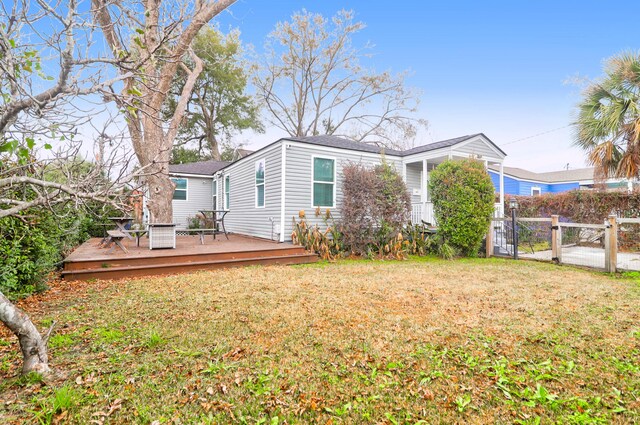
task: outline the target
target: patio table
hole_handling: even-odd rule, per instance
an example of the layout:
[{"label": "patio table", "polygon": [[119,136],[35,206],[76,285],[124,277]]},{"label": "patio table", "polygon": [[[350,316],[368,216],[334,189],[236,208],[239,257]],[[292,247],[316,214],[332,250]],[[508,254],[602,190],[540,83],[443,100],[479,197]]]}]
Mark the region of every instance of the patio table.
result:
[{"label": "patio table", "polygon": [[145,228],[140,228],[136,229],[130,229],[123,232],[130,235],[134,235],[132,236],[135,237],[136,242],[136,246],[139,247],[140,245],[140,238],[146,234],[147,234],[149,230]]},{"label": "patio table", "polygon": [[127,226],[130,226],[133,221],[133,218],[129,217],[108,217],[108,219],[112,221],[116,226],[118,230],[124,233],[128,239],[133,240],[133,238],[128,232]]},{"label": "patio table", "polygon": [[[224,233],[227,240],[229,239],[224,223],[224,219],[226,215],[229,211],[227,210],[198,210],[204,217],[205,221],[210,221],[214,227],[213,238],[216,239],[216,234],[220,233]],[[222,227],[222,231],[220,231],[220,226]]]}]

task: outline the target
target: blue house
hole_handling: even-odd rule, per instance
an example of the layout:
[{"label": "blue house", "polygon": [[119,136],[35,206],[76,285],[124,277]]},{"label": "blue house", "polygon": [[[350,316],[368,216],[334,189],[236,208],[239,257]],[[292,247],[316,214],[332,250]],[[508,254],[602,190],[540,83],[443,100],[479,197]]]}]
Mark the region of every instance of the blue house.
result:
[{"label": "blue house", "polygon": [[[518,168],[510,167],[503,167],[504,179],[504,194],[527,196],[535,196],[547,193],[558,193],[578,189],[593,189],[595,185],[594,168],[587,168],[564,170],[551,172],[537,173]],[[606,189],[613,189],[628,188],[628,181],[621,179],[610,179],[604,182]],[[495,166],[489,166],[488,170],[497,192],[500,186],[500,170]]]}]

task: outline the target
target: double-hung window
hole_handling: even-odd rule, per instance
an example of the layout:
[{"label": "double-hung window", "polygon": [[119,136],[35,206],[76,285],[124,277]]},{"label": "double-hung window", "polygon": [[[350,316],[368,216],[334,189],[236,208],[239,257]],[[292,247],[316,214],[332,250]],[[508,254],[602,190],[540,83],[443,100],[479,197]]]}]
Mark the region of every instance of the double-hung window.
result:
[{"label": "double-hung window", "polygon": [[265,205],[265,158],[255,162],[255,204],[256,208],[263,208]]},{"label": "double-hung window", "polygon": [[335,160],[333,159],[317,157],[313,157],[313,173],[312,177],[313,181],[313,207],[326,207],[333,208],[335,199]]},{"label": "double-hung window", "polygon": [[229,210],[230,204],[230,176],[226,175],[224,179],[224,208],[225,210]]},{"label": "double-hung window", "polygon": [[188,182],[186,178],[171,178],[171,180],[175,185],[173,196],[173,200],[187,200],[187,192]]}]

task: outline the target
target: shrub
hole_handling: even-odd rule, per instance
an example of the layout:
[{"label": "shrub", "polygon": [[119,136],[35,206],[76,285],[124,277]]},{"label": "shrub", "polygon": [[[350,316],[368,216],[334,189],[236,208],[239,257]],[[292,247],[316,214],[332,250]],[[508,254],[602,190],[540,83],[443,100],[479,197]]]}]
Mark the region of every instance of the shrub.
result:
[{"label": "shrub", "polygon": [[293,243],[303,246],[306,250],[314,252],[319,255],[322,260],[332,260],[344,254],[344,247],[341,243],[341,235],[334,225],[329,225],[329,220],[333,220],[328,209],[323,218],[326,227],[324,231],[320,229],[318,225],[309,225],[306,219],[304,211],[299,212],[300,222],[293,218],[293,226],[292,239]]},{"label": "shrub", "polygon": [[[518,215],[522,217],[549,217],[555,214],[560,215],[560,220],[578,223],[601,224],[611,213],[621,217],[638,217],[640,213],[640,190],[629,193],[625,191],[613,191],[607,192],[595,191],[574,190],[556,194],[550,193],[539,196],[517,196],[519,206]],[[636,225],[621,226],[618,243],[621,250],[640,250],[640,226]],[[577,240],[577,230],[564,229],[563,234],[563,241],[568,242],[573,234]],[[505,211],[509,211],[509,199],[505,199]]]},{"label": "shrub", "polygon": [[[347,257],[354,252],[344,244],[344,235],[341,231],[340,226],[336,224],[331,215],[328,208],[323,216],[325,228],[323,231],[318,225],[308,225],[304,211],[300,211],[300,222],[293,218],[293,226],[292,239],[293,243],[303,246],[305,249],[316,253],[324,260],[333,260],[340,257]],[[379,257],[380,258],[389,258],[402,259],[406,258],[407,252],[411,252],[411,245],[405,238],[402,233],[399,233],[385,243],[375,248],[369,249],[366,253],[357,255],[365,255],[369,258]],[[315,211],[317,216],[321,215],[319,211]]]},{"label": "shrub", "polygon": [[434,207],[434,211],[438,226],[438,235],[442,238],[443,254],[451,255],[449,245],[464,255],[469,256],[476,256],[480,248],[483,238],[487,232],[493,211],[494,193],[494,188],[490,177],[482,163],[475,160],[470,159],[455,161],[446,161],[441,164],[431,173],[429,183],[429,190]]},{"label": "shrub", "polygon": [[45,276],[49,269],[48,265],[53,264],[57,261],[56,248],[47,242],[47,238],[41,228],[29,225],[26,221],[16,217],[5,217],[0,220],[1,235],[0,244],[0,291],[15,296],[28,294],[42,288]]},{"label": "shrub", "polygon": [[92,236],[102,236],[103,227],[96,227],[94,223],[103,219],[68,205],[60,205],[51,210],[36,209],[27,211],[17,217],[5,217],[0,220],[0,291],[12,298],[18,298],[43,289],[49,274],[61,265],[62,260],[77,246]]},{"label": "shrub", "polygon": [[344,244],[352,253],[360,255],[391,255],[392,247],[398,243],[398,237],[402,238],[401,234],[404,226],[408,221],[410,206],[410,199],[407,188],[402,178],[391,166],[384,162],[380,165],[370,168],[360,164],[349,164],[343,167],[343,197],[341,209],[341,219],[339,225]]}]

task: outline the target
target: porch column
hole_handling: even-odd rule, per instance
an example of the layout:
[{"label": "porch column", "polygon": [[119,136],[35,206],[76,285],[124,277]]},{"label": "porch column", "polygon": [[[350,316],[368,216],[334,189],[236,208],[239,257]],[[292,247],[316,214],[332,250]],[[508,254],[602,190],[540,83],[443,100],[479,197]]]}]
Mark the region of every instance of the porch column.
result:
[{"label": "porch column", "polygon": [[422,162],[422,170],[423,168],[421,185],[422,187],[422,193],[421,197],[422,205],[422,220],[427,221],[428,217],[427,216],[427,209],[428,189],[427,184],[428,186],[428,162],[426,158]]},{"label": "porch column", "polygon": [[403,160],[402,167],[402,177],[404,182],[406,183],[407,181],[407,165]]},{"label": "porch column", "polygon": [[500,162],[500,208],[499,210],[502,216],[504,216],[504,171],[503,162]]}]

